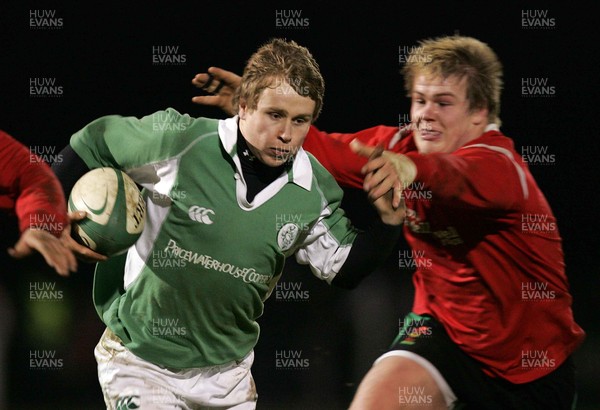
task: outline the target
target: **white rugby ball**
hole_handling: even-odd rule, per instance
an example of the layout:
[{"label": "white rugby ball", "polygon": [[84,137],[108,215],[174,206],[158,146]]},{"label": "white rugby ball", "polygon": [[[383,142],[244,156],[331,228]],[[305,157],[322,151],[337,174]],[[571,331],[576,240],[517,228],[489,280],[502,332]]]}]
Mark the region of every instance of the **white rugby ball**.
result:
[{"label": "white rugby ball", "polygon": [[68,202],[68,212],[83,211],[87,212],[87,218],[72,225],[72,236],[76,241],[98,253],[109,256],[119,254],[124,252],[135,243],[143,231],[145,223],[146,205],[142,195],[136,184],[127,174],[120,170],[108,167],[92,169],[82,176],[76,183],[71,190]]}]

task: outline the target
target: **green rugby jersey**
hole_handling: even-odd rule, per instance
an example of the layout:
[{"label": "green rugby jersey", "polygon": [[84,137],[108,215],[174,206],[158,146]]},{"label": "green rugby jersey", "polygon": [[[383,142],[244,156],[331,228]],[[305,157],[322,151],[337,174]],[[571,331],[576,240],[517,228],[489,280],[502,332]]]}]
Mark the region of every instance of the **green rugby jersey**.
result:
[{"label": "green rugby jersey", "polygon": [[111,167],[122,169],[142,186],[147,206],[146,225],[141,237],[126,255],[115,256],[97,265],[94,280],[94,304],[102,320],[135,355],[161,366],[179,369],[221,364],[242,358],[254,348],[259,336],[259,326],[256,321],[263,313],[263,305],[281,275],[286,257],[294,254],[299,263],[308,264],[316,276],[330,283],[345,261],[357,233],[339,206],[343,192],[329,173],[309,154],[300,149],[288,170],[255,196],[252,203],[246,202],[246,187],[236,149],[237,133],[237,117],[222,120],[189,117],[170,108],[141,118],[110,115],[95,120],[73,135],[69,143],[90,168]]}]

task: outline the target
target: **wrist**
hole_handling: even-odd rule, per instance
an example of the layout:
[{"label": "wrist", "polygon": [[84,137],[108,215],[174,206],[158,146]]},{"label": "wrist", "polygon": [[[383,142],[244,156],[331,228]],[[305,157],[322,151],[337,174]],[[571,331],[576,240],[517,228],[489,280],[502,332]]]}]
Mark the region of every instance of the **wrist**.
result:
[{"label": "wrist", "polygon": [[393,226],[399,226],[403,224],[405,218],[405,214],[404,210],[397,210],[393,212],[384,212],[380,213],[380,218],[382,222],[386,225]]},{"label": "wrist", "polygon": [[401,154],[392,154],[390,160],[392,163],[402,184],[402,188],[405,189],[411,185],[416,178],[417,174],[417,170],[416,165],[408,156]]}]

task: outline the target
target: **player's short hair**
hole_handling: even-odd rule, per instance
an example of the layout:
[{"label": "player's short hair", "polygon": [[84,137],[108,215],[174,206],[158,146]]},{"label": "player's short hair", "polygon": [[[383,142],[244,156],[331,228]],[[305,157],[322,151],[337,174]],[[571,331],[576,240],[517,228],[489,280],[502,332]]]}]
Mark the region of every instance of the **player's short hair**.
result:
[{"label": "player's short hair", "polygon": [[413,47],[406,59],[406,63],[402,69],[405,89],[410,97],[415,78],[419,75],[438,76],[445,78],[450,76],[467,77],[467,96],[470,110],[488,108],[488,121],[500,124],[500,97],[503,84],[503,67],[496,54],[488,45],[477,39],[458,35],[453,35],[421,40],[418,47]]},{"label": "player's short hair", "polygon": [[239,107],[239,102],[242,98],[251,110],[257,107],[259,98],[263,90],[268,87],[273,87],[280,83],[288,83],[299,95],[308,97],[315,102],[312,121],[316,120],[320,113],[323,105],[324,89],[324,80],[320,72],[318,64],[308,49],[292,40],[274,38],[262,45],[249,59],[244,70],[240,86],[235,91],[232,103],[236,112]]}]

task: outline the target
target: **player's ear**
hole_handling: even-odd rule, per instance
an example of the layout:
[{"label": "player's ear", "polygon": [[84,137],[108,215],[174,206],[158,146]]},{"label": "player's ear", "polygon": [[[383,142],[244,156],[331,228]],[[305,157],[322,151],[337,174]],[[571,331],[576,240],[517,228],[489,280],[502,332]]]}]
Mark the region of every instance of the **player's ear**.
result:
[{"label": "player's ear", "polygon": [[238,105],[238,112],[239,118],[245,120],[248,111],[248,107],[246,102],[244,99],[240,99]]},{"label": "player's ear", "polygon": [[476,108],[472,110],[471,115],[471,120],[473,125],[478,126],[484,124],[482,125],[487,125],[489,110],[486,108]]}]

